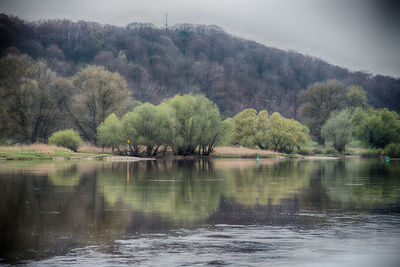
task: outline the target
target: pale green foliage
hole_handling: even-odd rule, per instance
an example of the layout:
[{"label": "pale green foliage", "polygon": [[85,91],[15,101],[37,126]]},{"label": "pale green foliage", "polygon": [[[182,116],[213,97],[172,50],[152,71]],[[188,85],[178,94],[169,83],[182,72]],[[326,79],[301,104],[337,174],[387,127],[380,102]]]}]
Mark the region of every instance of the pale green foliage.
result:
[{"label": "pale green foliage", "polygon": [[137,106],[130,112],[126,113],[122,119],[122,137],[125,141],[130,140],[130,152],[134,155],[138,155],[141,151],[141,147],[144,147],[146,155],[157,155],[160,146],[163,145],[166,147],[169,141],[173,136],[173,113],[170,107],[164,103],[157,106],[155,106],[149,103],[145,103]]},{"label": "pale green foliage", "polygon": [[35,62],[28,55],[19,55],[9,54],[0,60],[0,104],[1,108],[0,119],[4,125],[9,135],[12,135],[18,141],[28,143],[32,143],[39,140],[44,142],[50,134],[56,123],[57,117],[68,95],[58,89],[53,82],[56,76],[47,66],[43,61]]},{"label": "pale green foliage", "polygon": [[351,112],[348,110],[343,110],[340,112],[333,112],[330,117],[323,126],[322,131],[323,138],[327,141],[332,142],[333,146],[338,152],[342,152],[345,150],[345,146],[351,141],[352,134],[351,127]]},{"label": "pale green foliage", "polygon": [[241,145],[250,147],[254,145],[254,137],[256,133],[257,123],[258,119],[256,109],[245,109],[233,117],[233,130],[232,139],[235,144],[239,144]]},{"label": "pale green foliage", "polygon": [[122,118],[122,134],[125,141],[130,140],[130,144],[129,144],[132,155],[137,155],[140,151],[138,140],[138,135],[136,131],[135,125],[135,121],[139,119],[138,116],[140,116],[136,113],[132,112],[127,112]]},{"label": "pale green foliage", "polygon": [[396,112],[385,109],[376,109],[378,110],[371,109],[364,111],[358,109],[354,114],[352,121],[353,126],[355,135],[359,140],[368,145],[372,147],[379,148],[383,148],[390,143],[400,142],[400,123],[398,114]]},{"label": "pale green foliage", "polygon": [[221,144],[224,145],[231,145],[232,143],[232,136],[233,124],[233,120],[232,118],[228,118],[223,121],[222,122],[222,135]]},{"label": "pale green foliage", "polygon": [[368,107],[367,99],[366,95],[366,91],[360,86],[359,86],[354,85],[347,88],[348,92],[346,95],[348,106],[352,112],[357,108],[359,108],[364,109]]},{"label": "pale green foliage", "polygon": [[202,115],[199,117],[200,133],[198,139],[199,150],[199,154],[208,155],[214,150],[216,144],[221,142],[223,139],[223,128],[218,107],[212,102],[208,99],[201,95],[197,95],[195,96],[198,108],[198,113]]},{"label": "pale green foliage", "polygon": [[268,147],[268,138],[267,134],[269,130],[270,126],[269,115],[267,111],[263,110],[259,112],[257,119],[257,123],[255,135],[254,139],[254,143],[261,149],[267,149]]},{"label": "pale green foliage", "polygon": [[314,140],[320,144],[324,143],[321,132],[322,127],[332,111],[341,109],[343,107],[345,98],[345,88],[343,84],[335,80],[331,80],[324,82],[318,82],[311,85],[305,90],[301,92],[301,97],[303,101],[303,104],[300,109],[300,116],[303,122],[307,125],[310,130],[310,133]]},{"label": "pale green foliage", "polygon": [[307,139],[308,129],[295,120],[283,118],[277,111],[269,117],[268,112],[265,110],[260,111],[258,115],[254,109],[245,109],[233,118],[233,140],[236,144],[240,144],[246,146],[251,146],[256,145],[261,149],[266,149],[270,148],[280,152],[292,153],[295,148],[299,148]]},{"label": "pale green foliage", "polygon": [[170,144],[175,154],[185,155],[194,153],[198,146],[198,152],[207,155],[212,152],[216,144],[221,142],[223,135],[223,129],[218,108],[215,104],[203,96],[201,95],[177,95],[172,98],[164,102],[169,105],[173,111],[174,117],[174,122],[173,129],[174,135],[172,136]]},{"label": "pale green foliage", "polygon": [[174,110],[175,118],[175,135],[171,141],[171,146],[175,154],[184,155],[190,154],[194,153],[197,146],[200,133],[201,129],[200,126],[201,114],[199,114],[199,107],[197,104],[196,98],[192,95],[177,95],[165,102]]},{"label": "pale green foliage", "polygon": [[154,153],[157,153],[158,147],[161,145],[158,139],[160,135],[160,128],[157,124],[157,118],[156,120],[157,112],[157,108],[153,105],[149,103],[145,103],[134,108],[132,112],[137,115],[135,120],[132,121],[132,125],[135,130],[136,136],[136,141],[137,143],[146,147],[146,154],[150,156],[153,154],[153,149],[155,149]]},{"label": "pale green foliage", "polygon": [[279,113],[276,112],[271,115],[269,122],[270,123],[268,132],[267,133],[268,142],[273,150],[281,152],[292,153],[295,148],[300,149],[301,145],[304,144],[307,138],[304,128],[300,123],[292,119],[287,119],[281,116]]},{"label": "pale green foliage", "polygon": [[171,140],[174,138],[175,134],[175,115],[174,111],[167,103],[163,102],[161,104],[157,106],[156,115],[156,124],[159,129],[158,134],[159,134],[157,138],[158,145],[160,145],[164,146],[164,150],[163,152],[165,155],[166,149],[170,144]]},{"label": "pale green foliage", "polygon": [[103,147],[109,147],[113,149],[115,148],[119,149],[119,147],[127,141],[124,139],[123,132],[122,123],[114,113],[113,113],[107,117],[104,122],[102,122],[99,126],[97,130],[97,144]]},{"label": "pale green foliage", "polygon": [[69,109],[70,112],[77,126],[86,139],[96,142],[96,131],[99,124],[108,116],[112,113],[121,114],[126,111],[127,101],[129,101],[129,97],[126,80],[118,73],[113,73],[108,71],[103,67],[89,65],[75,75],[74,82],[77,92]]},{"label": "pale green foliage", "polygon": [[170,99],[166,100],[157,106],[147,103],[136,106],[133,111],[125,114],[122,119],[121,126],[122,138],[131,140],[129,151],[134,155],[140,154],[144,148],[147,155],[155,155],[159,152],[159,148],[163,145],[165,154],[166,147],[170,146],[175,154],[186,155],[194,153],[197,147],[199,153],[206,155],[210,154],[213,150],[216,144],[221,142],[223,135],[225,129],[221,121],[219,111],[216,105],[202,95],[178,95]]},{"label": "pale green foliage", "polygon": [[275,113],[269,118],[267,110],[263,110],[257,115],[255,109],[248,109],[241,112],[232,119],[229,118],[222,122],[217,106],[202,95],[178,95],[163,102],[157,106],[147,103],[136,106],[133,111],[125,114],[120,122],[115,114],[110,115],[98,128],[99,144],[118,148],[119,144],[124,144],[125,140],[131,140],[129,149],[132,155],[137,155],[145,151],[147,155],[156,155],[161,146],[165,148],[170,146],[175,154],[186,155],[197,152],[204,155],[209,155],[217,144],[230,143],[231,134],[237,138],[241,133],[240,140],[245,140],[244,144],[257,145],[263,149],[271,147],[278,151],[291,153],[295,148],[299,148],[306,140],[307,128],[296,121],[283,118],[279,113]]},{"label": "pale green foliage", "polygon": [[67,129],[69,130],[58,131],[52,134],[50,138],[49,139],[49,144],[58,146],[65,147],[74,151],[77,151],[78,147],[82,144],[82,141],[80,137],[78,132],[72,129]]}]

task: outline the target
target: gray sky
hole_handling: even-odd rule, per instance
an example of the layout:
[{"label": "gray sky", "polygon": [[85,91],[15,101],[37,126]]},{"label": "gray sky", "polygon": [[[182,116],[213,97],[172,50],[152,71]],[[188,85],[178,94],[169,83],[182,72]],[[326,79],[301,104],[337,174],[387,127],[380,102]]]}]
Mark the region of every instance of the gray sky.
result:
[{"label": "gray sky", "polygon": [[348,68],[352,70],[362,70],[396,77],[400,77],[400,1],[392,0],[236,0],[108,0],[0,0],[0,11],[9,14],[16,15],[24,19],[33,20],[52,18],[66,18],[74,21],[84,20],[124,26],[131,22],[150,22],[160,27],[164,25],[166,10],[169,17],[169,25],[180,23],[214,24],[224,28],[227,32],[237,36],[257,41],[266,45],[286,50],[294,50],[304,54],[318,57],[330,63]]}]

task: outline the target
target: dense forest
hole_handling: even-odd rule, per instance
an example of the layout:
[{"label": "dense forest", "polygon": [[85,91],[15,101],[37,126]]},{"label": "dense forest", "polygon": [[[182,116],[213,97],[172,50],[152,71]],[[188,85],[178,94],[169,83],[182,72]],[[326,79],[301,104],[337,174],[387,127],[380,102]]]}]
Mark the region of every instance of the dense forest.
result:
[{"label": "dense forest", "polygon": [[56,72],[58,77],[71,77],[81,71],[87,64],[104,66],[106,70],[118,73],[126,79],[128,89],[135,100],[157,104],[163,99],[179,93],[201,93],[218,105],[223,118],[230,117],[246,108],[265,109],[271,113],[278,112],[288,118],[298,118],[298,112],[301,104],[299,92],[312,83],[334,79],[340,81],[346,86],[355,84],[363,87],[367,93],[368,103],[377,109],[383,107],[400,112],[400,79],[361,72],[352,72],[344,68],[331,65],[319,59],[264,46],[256,42],[242,39],[231,35],[216,26],[182,24],[167,28],[159,29],[152,24],[134,23],[122,27],[82,21],[74,22],[67,20],[50,20],[34,22],[28,22],[12,16],[0,14],[0,55],[4,56],[9,53],[27,54],[35,60],[44,60],[49,68]]}]

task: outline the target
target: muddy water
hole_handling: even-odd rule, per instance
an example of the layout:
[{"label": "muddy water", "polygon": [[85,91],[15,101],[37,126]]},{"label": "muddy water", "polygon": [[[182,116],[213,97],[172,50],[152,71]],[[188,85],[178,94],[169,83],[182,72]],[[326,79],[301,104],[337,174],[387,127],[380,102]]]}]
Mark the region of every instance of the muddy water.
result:
[{"label": "muddy water", "polygon": [[98,266],[128,266],[132,265],[155,266],[231,265],[252,266],[400,266],[400,161],[389,162],[367,159],[329,160],[261,160],[259,165],[255,160],[243,159],[217,160],[162,160],[150,162],[121,163],[96,161],[34,162],[4,162],[0,164],[0,264],[18,264],[30,266],[57,266],[61,265]]}]

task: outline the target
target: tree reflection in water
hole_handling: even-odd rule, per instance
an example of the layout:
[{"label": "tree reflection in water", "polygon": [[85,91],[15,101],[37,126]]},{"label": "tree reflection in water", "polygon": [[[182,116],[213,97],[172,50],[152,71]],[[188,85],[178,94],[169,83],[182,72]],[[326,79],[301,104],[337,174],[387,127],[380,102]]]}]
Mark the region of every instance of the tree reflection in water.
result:
[{"label": "tree reflection in water", "polygon": [[194,229],[206,225],[224,224],[293,226],[300,228],[317,228],[327,223],[325,217],[311,215],[342,212],[382,212],[399,208],[400,162],[387,163],[377,160],[262,160],[258,166],[254,160],[241,159],[217,160],[198,159],[194,160],[165,160],[125,163],[95,161],[35,162],[6,162],[0,164],[0,258],[7,263],[13,263],[28,259],[37,259],[65,254],[73,248],[94,245],[112,244],[115,240],[134,238],[145,233],[168,232],[175,229]]}]

